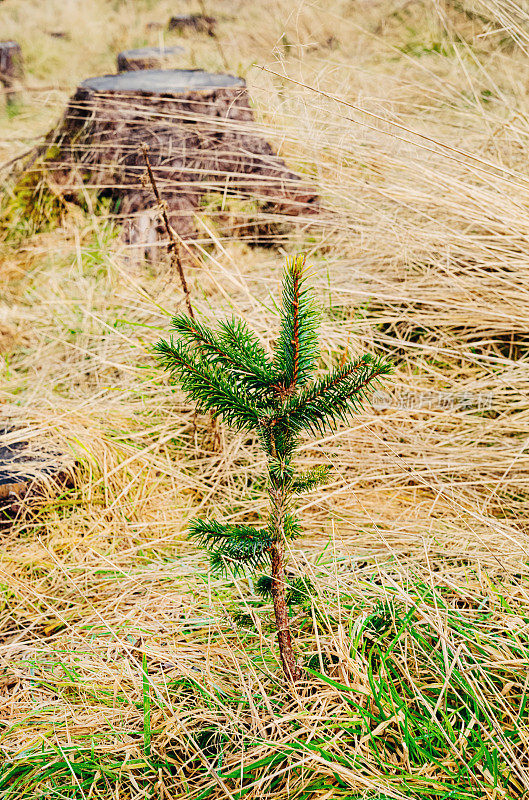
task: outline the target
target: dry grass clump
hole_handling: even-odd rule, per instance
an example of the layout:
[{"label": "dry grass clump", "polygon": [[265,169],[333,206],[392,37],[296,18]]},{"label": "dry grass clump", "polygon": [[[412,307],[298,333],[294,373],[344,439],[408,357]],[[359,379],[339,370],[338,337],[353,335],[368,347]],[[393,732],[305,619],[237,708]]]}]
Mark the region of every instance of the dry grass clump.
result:
[{"label": "dry grass clump", "polygon": [[[283,253],[304,249],[314,265],[314,284],[325,309],[322,350],[386,353],[397,364],[391,390],[349,427],[301,450],[306,467],[330,463],[335,477],[329,489],[309,496],[301,511],[308,541],[295,560],[316,585],[319,597],[294,619],[298,652],[311,671],[292,700],[280,681],[268,609],[245,582],[205,578],[205,563],[183,536],[188,517],[207,513],[242,524],[258,516],[264,470],[251,437],[239,435],[212,454],[203,439],[207,425],[156,372],[150,349],[184,299],[164,260],[133,266],[116,227],[88,211],[67,212],[64,227],[32,236],[11,229],[2,245],[0,321],[12,337],[0,359],[2,417],[25,435],[44,434],[76,456],[76,487],[28,506],[3,531],[0,564],[0,798],[301,798],[308,800],[342,797],[516,800],[529,794],[528,735],[528,403],[529,259],[526,149],[529,130],[527,39],[529,28],[526,5],[488,0],[300,4],[262,2],[238,5],[225,0],[218,45],[205,39],[192,46],[208,66],[246,72],[262,130],[290,164],[317,180],[324,204],[317,226],[281,231],[272,248],[259,248],[229,234],[209,208],[187,269],[197,311],[224,318],[233,311],[248,321],[268,344]],[[29,81],[61,88],[29,93],[16,116],[1,120],[3,160],[8,161],[41,139],[88,68],[70,59],[77,50],[77,21],[96,6],[72,3],[61,24],[71,32],[45,77],[39,67],[40,29],[52,25],[52,15],[42,3],[27,34]],[[107,23],[88,49],[90,70],[106,72],[114,49],[154,42],[171,4],[100,2]],[[5,0],[0,9],[8,35],[21,40],[27,2]]]},{"label": "dry grass clump", "polygon": [[[267,657],[273,636],[271,609],[246,608],[246,620],[230,611],[226,582],[198,586],[196,558],[163,564],[160,557],[126,572],[111,559],[72,573],[55,556],[52,577],[63,582],[65,611],[37,625],[26,636],[39,637],[39,654],[5,673],[3,690],[6,701],[15,693],[20,721],[10,724],[4,735],[3,751],[10,755],[1,775],[0,788],[18,787],[19,797],[92,796],[142,797],[146,789],[171,797],[269,797],[318,797],[381,793],[392,798],[415,796],[454,797],[521,797],[527,782],[527,687],[522,666],[528,658],[527,621],[527,589],[504,583],[500,592],[487,577],[468,570],[466,583],[456,587],[450,575],[403,570],[391,564],[363,567],[349,560],[308,568],[320,596],[296,620],[298,646],[308,665],[307,681],[291,699],[277,680],[277,665]],[[78,587],[87,580],[95,594],[90,597]]]}]

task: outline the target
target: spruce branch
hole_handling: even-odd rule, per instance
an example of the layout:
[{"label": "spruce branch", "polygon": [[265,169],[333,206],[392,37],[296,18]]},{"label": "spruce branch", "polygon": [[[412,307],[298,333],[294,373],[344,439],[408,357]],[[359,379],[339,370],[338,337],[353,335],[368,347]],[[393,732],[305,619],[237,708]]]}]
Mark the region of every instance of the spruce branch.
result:
[{"label": "spruce branch", "polygon": [[227,370],[235,383],[259,396],[274,380],[273,365],[253,333],[242,324],[234,328],[234,334],[228,342],[223,325],[217,334],[202,323],[185,315],[178,315],[172,319],[172,329],[180,335],[180,340],[196,346],[205,360],[219,369]]},{"label": "spruce branch", "polygon": [[290,399],[282,409],[292,429],[296,431],[304,429],[309,431],[321,433],[327,425],[335,427],[339,420],[346,421],[351,413],[360,409],[369,392],[382,376],[390,374],[393,368],[385,359],[365,356],[363,358],[336,369],[326,376],[315,382],[298,396]]},{"label": "spruce branch", "polygon": [[223,321],[219,324],[219,331],[222,342],[226,348],[236,351],[241,364],[251,371],[257,371],[262,377],[263,385],[269,386],[275,379],[274,362],[263,347],[254,331],[242,320],[234,319]]},{"label": "spruce branch", "polygon": [[322,465],[299,475],[293,482],[291,486],[291,491],[295,494],[302,494],[313,490],[327,483],[330,478],[331,467],[326,465]]},{"label": "spruce branch", "polygon": [[[298,605],[302,605],[310,601],[316,592],[313,584],[308,577],[299,577],[287,580],[286,589],[286,601],[288,606]],[[272,594],[272,577],[268,575],[261,575],[254,584],[255,592],[262,598],[267,600],[271,598]]]},{"label": "spruce branch", "polygon": [[316,594],[315,588],[311,580],[305,576],[300,576],[288,581],[287,594],[287,603],[289,606],[296,605],[302,605],[310,602]]},{"label": "spruce branch", "polygon": [[259,413],[253,404],[227,380],[225,373],[204,361],[197,359],[196,354],[182,343],[171,339],[170,341],[162,340],[155,345],[155,351],[163,368],[171,374],[173,379],[177,380],[188,397],[195,400],[201,411],[212,411],[223,418],[223,420],[237,429],[254,429],[259,423]]},{"label": "spruce branch", "polygon": [[221,523],[214,520],[209,520],[195,519],[188,524],[188,528],[190,537],[195,539],[200,546],[206,547],[212,545],[217,545],[229,542],[257,540],[263,535],[263,531],[258,530],[252,526],[228,524]]},{"label": "spruce branch", "polygon": [[291,484],[294,476],[294,466],[283,459],[275,458],[270,458],[268,466],[270,475],[276,484],[284,484],[285,488]]},{"label": "spruce branch", "polygon": [[299,521],[297,517],[294,513],[286,513],[284,517],[283,526],[283,534],[287,540],[291,540],[300,536],[302,532],[302,529]]},{"label": "spruce branch", "polygon": [[261,538],[226,542],[223,546],[210,549],[210,567],[213,572],[231,572],[236,575],[248,568],[254,571],[262,569],[270,563],[271,553],[271,542],[262,536]]},{"label": "spruce branch", "polygon": [[255,570],[261,568],[269,562],[272,538],[266,529],[259,530],[251,526],[220,523],[214,520],[196,520],[190,521],[189,530],[190,537],[195,539],[200,546],[207,548],[210,552],[210,566],[215,571],[225,571],[229,566],[234,573],[238,573],[243,567],[250,567]]},{"label": "spruce branch", "polygon": [[268,575],[261,575],[255,582],[254,586],[256,594],[266,599],[270,598],[272,593],[272,577]]}]

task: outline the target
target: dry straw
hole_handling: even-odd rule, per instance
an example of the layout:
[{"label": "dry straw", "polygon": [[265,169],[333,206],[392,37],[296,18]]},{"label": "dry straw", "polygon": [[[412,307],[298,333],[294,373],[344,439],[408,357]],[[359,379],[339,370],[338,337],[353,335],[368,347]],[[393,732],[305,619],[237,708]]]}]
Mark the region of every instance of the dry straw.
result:
[{"label": "dry straw", "polygon": [[[184,299],[178,282],[169,282],[163,261],[129,269],[125,244],[101,216],[69,207],[63,227],[26,237],[12,227],[2,246],[2,410],[6,419],[69,449],[80,463],[76,489],[41,501],[3,532],[0,568],[0,797],[139,798],[260,798],[403,797],[515,799],[528,793],[528,479],[529,183],[526,165],[529,69],[526,53],[529,25],[524,4],[472,1],[281,4],[264,1],[236,8],[228,3],[218,33],[226,60],[249,75],[261,130],[293,166],[318,183],[323,209],[318,222],[284,229],[273,216],[273,249],[246,243],[248,208],[212,201],[201,221],[188,275],[197,312],[244,317],[268,345],[283,254],[305,249],[316,267],[316,289],[326,309],[321,350],[356,354],[379,351],[397,362],[390,396],[355,422],[301,450],[305,467],[332,464],[335,481],[325,493],[310,494],[302,510],[309,545],[301,567],[319,592],[309,615],[293,619],[299,651],[313,677],[292,699],[284,691],[265,608],[248,598],[248,584],[207,579],[203,559],[182,534],[191,513],[251,523],[260,509],[262,464],[252,439],[241,434],[213,454],[193,427],[193,408],[157,375],[149,350]],[[69,3],[63,20],[72,38],[50,45],[39,30],[49,18],[43,4],[23,36],[25,2],[2,4],[6,34],[26,45],[29,78],[42,85],[73,83],[67,92],[29,93],[19,115],[2,121],[2,159],[8,161],[36,142],[55,121],[83,72],[78,33],[97,5]],[[108,16],[86,58],[94,72],[110,69],[110,38],[123,50],[122,21],[130,17],[129,34],[142,38],[148,22],[166,20],[171,4],[98,3]],[[217,49],[205,40],[191,46],[201,66],[222,69]]]}]

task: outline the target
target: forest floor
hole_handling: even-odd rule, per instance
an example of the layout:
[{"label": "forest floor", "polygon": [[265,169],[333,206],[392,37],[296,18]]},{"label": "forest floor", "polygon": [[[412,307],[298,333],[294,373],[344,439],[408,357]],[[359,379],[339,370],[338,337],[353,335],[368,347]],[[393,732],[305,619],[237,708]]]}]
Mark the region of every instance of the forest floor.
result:
[{"label": "forest floor", "polygon": [[[5,195],[0,256],[0,409],[2,426],[16,426],[28,441],[47,441],[76,459],[74,485],[29,503],[0,533],[0,798],[96,800],[234,798],[494,800],[529,798],[529,10],[523,0],[218,0],[205,6],[219,17],[217,37],[168,33],[170,14],[199,11],[201,6],[160,0],[4,0],[0,6],[0,35],[22,44],[27,84],[20,101],[0,112],[0,158]],[[10,180],[12,165],[56,124],[80,80],[113,71],[117,51],[146,44],[181,42],[187,51],[178,64],[236,73],[247,79],[259,127],[287,163],[317,184],[322,206],[318,220],[258,219],[274,236],[265,244],[247,223],[256,210],[249,204],[207,199],[187,270],[195,309],[207,317],[242,316],[268,344],[276,335],[275,301],[286,254],[307,253],[323,315],[320,340],[328,361],[371,351],[391,357],[396,369],[384,392],[348,425],[300,449],[299,464],[332,464],[333,482],[307,496],[301,508],[306,535],[294,543],[293,569],[311,577],[316,596],[292,621],[298,657],[307,666],[306,680],[292,693],[282,680],[270,609],[246,580],[209,577],[206,558],[186,537],[186,522],[201,513],[244,523],[264,512],[264,465],[254,438],[222,428],[218,451],[208,441],[208,417],[200,418],[156,366],[151,348],[184,302],[163,247],[158,260],[131,264],[129,250],[112,218],[70,205],[60,224],[37,230],[13,210]]]}]

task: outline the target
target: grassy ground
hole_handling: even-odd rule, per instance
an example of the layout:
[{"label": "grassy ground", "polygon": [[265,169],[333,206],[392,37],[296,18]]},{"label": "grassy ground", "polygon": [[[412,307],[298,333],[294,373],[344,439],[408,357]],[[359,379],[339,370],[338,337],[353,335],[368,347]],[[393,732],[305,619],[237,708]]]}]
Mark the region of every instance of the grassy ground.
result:
[{"label": "grassy ground", "polygon": [[[234,234],[245,209],[221,224],[212,201],[188,271],[196,308],[211,317],[240,313],[268,342],[275,336],[273,306],[285,253],[305,250],[314,266],[314,284],[325,309],[321,339],[330,353],[386,352],[396,363],[389,391],[353,422],[299,453],[305,464],[332,463],[333,484],[307,497],[302,511],[307,534],[295,554],[296,569],[311,576],[318,594],[294,620],[297,651],[307,666],[307,680],[293,697],[282,683],[270,613],[245,580],[208,578],[204,557],[185,538],[186,520],[202,512],[247,522],[263,511],[263,466],[254,440],[223,430],[221,451],[212,454],[207,442],[207,426],[156,371],[150,348],[183,300],[165,259],[134,266],[113,222],[71,207],[61,228],[32,232],[24,219],[11,216],[0,246],[1,421],[21,426],[27,437],[50,439],[79,460],[74,487],[35,503],[2,532],[0,563],[0,798],[106,798],[181,798],[406,798],[510,800],[529,796],[529,454],[529,171],[529,17],[523,0],[379,0],[316,2],[223,0],[210,6],[220,18],[218,39],[188,37],[185,64],[236,72],[247,78],[260,126],[291,165],[313,177],[322,195],[319,224],[286,228],[273,247],[262,248]],[[124,47],[179,40],[163,26],[180,8],[165,0],[5,1],[0,6],[1,35],[21,42],[27,63],[27,87],[21,102],[0,118],[2,174],[59,119],[68,97],[83,77],[113,70],[115,53]]]}]

